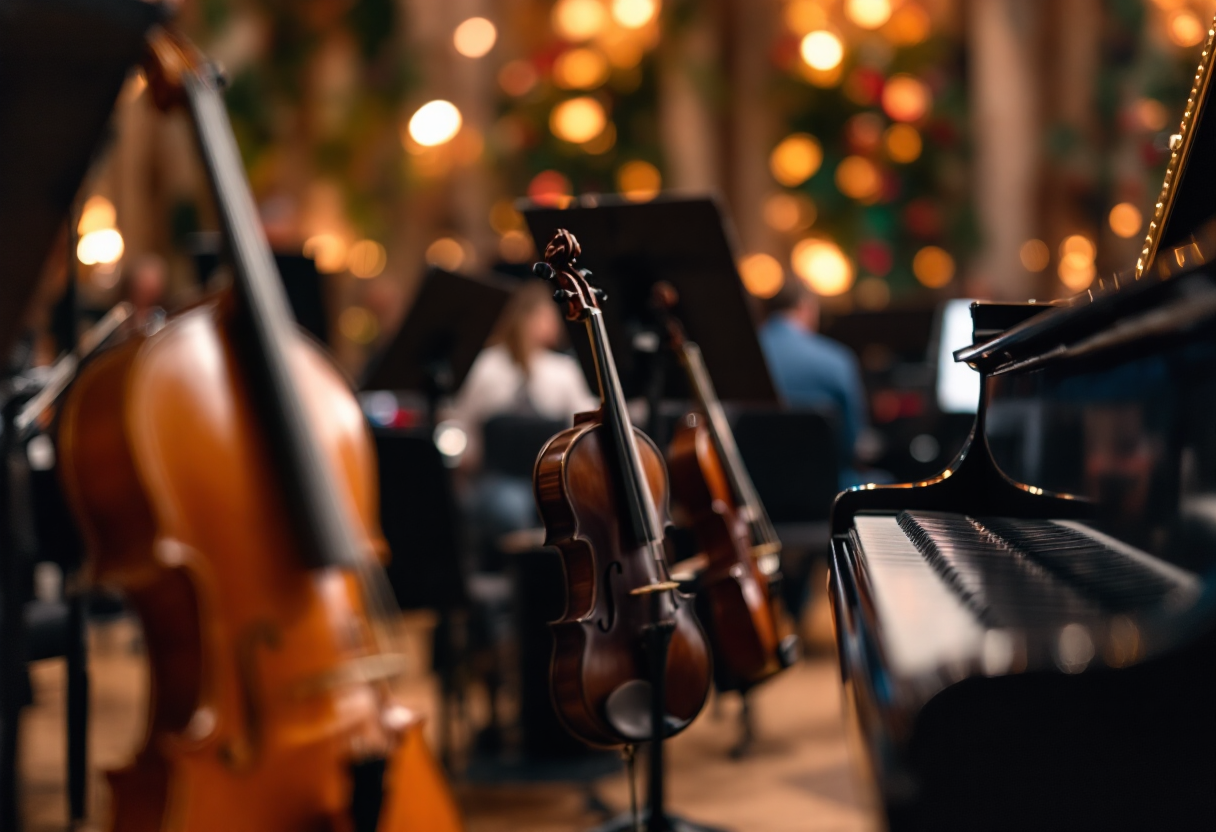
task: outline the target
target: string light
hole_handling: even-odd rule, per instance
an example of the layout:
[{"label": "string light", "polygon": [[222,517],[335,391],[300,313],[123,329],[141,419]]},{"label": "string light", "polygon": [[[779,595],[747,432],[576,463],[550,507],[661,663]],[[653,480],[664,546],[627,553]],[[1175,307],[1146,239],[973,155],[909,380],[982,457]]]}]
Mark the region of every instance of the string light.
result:
[{"label": "string light", "polygon": [[522,215],[516,208],[512,200],[505,199],[495,202],[490,211],[489,222],[492,229],[500,235],[504,235],[510,231],[524,229],[524,220]]},{"label": "string light", "polygon": [[601,155],[608,152],[615,144],[617,135],[615,125],[609,120],[599,135],[587,142],[583,143],[580,147],[583,151],[591,155]]},{"label": "string light", "polygon": [[912,2],[907,2],[895,11],[883,32],[894,45],[906,47],[917,45],[925,40],[929,36],[931,29],[931,19],[927,11],[919,4]]},{"label": "string light", "polygon": [[425,259],[428,264],[451,272],[457,271],[465,262],[466,257],[464,248],[459,241],[450,237],[443,237],[435,240],[428,246],[425,252]]},{"label": "string light", "polygon": [[655,166],[645,161],[637,160],[625,163],[617,172],[617,183],[618,189],[629,201],[640,202],[649,201],[659,194],[661,186],[661,174]]},{"label": "string light", "polygon": [[765,222],[773,229],[781,232],[788,233],[809,227],[814,224],[817,217],[816,205],[807,197],[800,194],[777,193],[768,197],[763,204],[762,213]]},{"label": "string light", "polygon": [[112,202],[103,196],[95,195],[87,200],[83,206],[77,228],[79,234],[84,235],[90,232],[114,227],[116,222],[116,211]]},{"label": "string light", "polygon": [[755,253],[743,257],[738,264],[740,277],[745,288],[751,295],[763,299],[774,297],[784,284],[784,270],[777,259],[766,253]]},{"label": "string light", "polygon": [[786,6],[783,17],[787,28],[794,34],[801,37],[821,27],[827,23],[827,15],[826,11],[818,0],[790,0]]},{"label": "string light", "polygon": [[81,237],[77,244],[77,256],[80,262],[85,265],[110,264],[116,263],[122,256],[125,248],[124,240],[119,232],[113,228],[100,228],[88,232]]},{"label": "string light", "polygon": [[1150,98],[1141,98],[1135,105],[1136,117],[1142,127],[1147,130],[1156,132],[1165,129],[1168,119],[1168,115],[1165,107],[1160,101]]},{"label": "string light", "polygon": [[1132,238],[1139,234],[1142,226],[1142,214],[1136,206],[1127,202],[1116,204],[1111,210],[1108,219],[1112,231],[1118,236],[1124,238]]},{"label": "string light", "polygon": [[525,95],[533,89],[539,79],[539,75],[531,63],[525,60],[518,59],[509,62],[502,67],[498,74],[497,79],[500,86],[507,94],[517,97]]},{"label": "string light", "polygon": [[834,69],[840,65],[843,59],[844,51],[843,43],[838,36],[826,30],[821,29],[808,33],[802,40],[800,44],[800,54],[805,63],[813,69],[825,72]]},{"label": "string light", "polygon": [[474,17],[466,20],[457,27],[453,36],[454,45],[458,53],[468,58],[480,58],[489,53],[497,41],[497,30],[493,23],[484,17]]},{"label": "string light", "polygon": [[826,297],[839,295],[845,292],[852,286],[854,279],[854,270],[852,264],[835,243],[820,238],[807,238],[796,244],[791,255],[791,263],[796,274],[816,293]]},{"label": "string light", "polygon": [[554,135],[563,140],[578,144],[595,139],[603,130],[607,121],[604,109],[598,100],[589,96],[583,96],[567,100],[555,106],[550,115],[550,127]]},{"label": "string light", "polygon": [[319,272],[327,274],[339,273],[346,268],[347,260],[347,245],[338,235],[331,233],[320,233],[310,237],[304,241],[302,249],[304,256],[314,260],[315,266]]},{"label": "string light", "polygon": [[387,255],[383,245],[373,240],[366,239],[355,242],[350,248],[347,259],[347,267],[354,276],[365,279],[373,278],[382,273],[387,263]]},{"label": "string light", "polygon": [[917,252],[913,260],[913,272],[916,278],[920,283],[929,288],[940,288],[950,283],[954,275],[955,269],[954,261],[949,253],[937,246],[926,246]]},{"label": "string light", "polygon": [[894,124],[885,131],[883,139],[887,154],[892,161],[903,164],[911,163],[921,156],[923,143],[919,132],[913,127],[907,124]]},{"label": "string light", "polygon": [[525,262],[531,258],[534,251],[532,239],[526,234],[519,230],[509,230],[499,239],[499,253],[505,261],[513,263]]},{"label": "string light", "polygon": [[1023,243],[1019,251],[1019,258],[1024,268],[1031,272],[1040,272],[1048,267],[1050,260],[1050,252],[1048,246],[1040,239],[1030,239]]},{"label": "string light", "polygon": [[575,48],[562,53],[555,62],[553,68],[553,79],[557,86],[566,89],[593,89],[603,84],[609,78],[609,65],[604,55],[598,51],[590,48]]},{"label": "string light", "polygon": [[1078,292],[1082,291],[1090,286],[1096,274],[1096,270],[1092,258],[1087,258],[1083,253],[1074,251],[1064,255],[1058,266],[1058,276],[1062,283],[1071,290]]},{"label": "string light", "polygon": [[1092,262],[1096,254],[1096,248],[1093,242],[1086,236],[1079,234],[1075,234],[1067,237],[1061,242],[1060,249],[1060,253],[1061,257],[1065,257],[1071,254],[1076,254]]},{"label": "string light", "polygon": [[564,39],[571,42],[582,42],[590,39],[601,31],[605,22],[605,7],[597,0],[558,0],[552,11],[552,22],[555,32]]},{"label": "string light", "polygon": [[612,0],[612,17],[620,25],[629,29],[637,29],[644,26],[654,19],[658,11],[658,0]]},{"label": "string light", "polygon": [[866,29],[874,29],[878,28],[888,21],[892,13],[891,0],[846,0],[845,7],[845,14],[857,25]]},{"label": "string light", "polygon": [[840,192],[851,198],[863,202],[873,201],[882,193],[882,177],[876,166],[867,158],[860,156],[848,156],[838,166],[835,173],[835,182]]},{"label": "string light", "polygon": [[932,97],[926,85],[911,75],[898,74],[891,77],[884,87],[882,95],[882,106],[887,115],[896,121],[913,122],[920,120],[929,110],[932,104]]},{"label": "string light", "polygon": [[459,131],[462,124],[461,112],[451,103],[445,100],[435,100],[421,106],[411,118],[408,125],[408,132],[413,141],[424,147],[432,147],[448,143]]},{"label": "string light", "polygon": [[780,142],[770,155],[769,164],[771,173],[779,183],[788,187],[794,187],[806,181],[818,170],[822,162],[823,154],[821,145],[815,137],[805,133],[796,133],[787,137]]},{"label": "string light", "polygon": [[1170,39],[1180,47],[1192,47],[1198,45],[1205,37],[1206,31],[1203,25],[1195,14],[1188,10],[1180,10],[1172,14],[1169,19],[1167,28]]},{"label": "string light", "polygon": [[564,174],[554,170],[546,170],[537,174],[531,181],[528,188],[528,195],[530,199],[538,204],[559,207],[564,207],[569,202],[572,189],[571,183]]}]

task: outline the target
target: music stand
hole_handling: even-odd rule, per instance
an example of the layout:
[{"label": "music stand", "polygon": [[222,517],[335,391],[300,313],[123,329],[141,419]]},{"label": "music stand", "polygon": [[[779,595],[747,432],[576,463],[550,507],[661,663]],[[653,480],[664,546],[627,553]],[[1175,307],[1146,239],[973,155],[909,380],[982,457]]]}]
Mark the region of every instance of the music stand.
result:
[{"label": "music stand", "polygon": [[429,421],[433,425],[438,399],[458,391],[514,290],[512,284],[499,279],[458,274],[432,267],[428,271],[406,318],[389,344],[371,360],[359,386],[361,390],[420,391],[427,397]]},{"label": "music stand", "polygon": [[[732,236],[725,217],[713,198],[660,198],[647,203],[633,203],[614,196],[584,197],[565,210],[527,204],[522,211],[540,252],[560,227],[573,232],[584,250],[578,264],[593,271],[592,283],[606,290],[608,300],[603,306],[605,323],[626,397],[690,399],[683,373],[667,372],[657,381],[666,358],[655,355],[661,341],[655,336],[659,328],[650,307],[652,286],[659,281],[671,282],[680,295],[676,311],[689,335],[700,347],[719,398],[775,405],[778,400],[749,309],[750,302],[737,271]],[[595,388],[595,376],[587,339],[572,337],[590,385]]]}]

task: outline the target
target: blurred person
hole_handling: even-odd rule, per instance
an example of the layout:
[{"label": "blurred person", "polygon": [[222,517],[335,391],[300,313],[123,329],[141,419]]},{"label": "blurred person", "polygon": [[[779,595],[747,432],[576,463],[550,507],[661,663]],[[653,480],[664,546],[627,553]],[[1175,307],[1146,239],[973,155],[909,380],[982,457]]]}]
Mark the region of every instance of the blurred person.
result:
[{"label": "blurred person", "polygon": [[842,488],[856,484],[860,480],[854,466],[858,439],[867,426],[866,404],[859,363],[855,355],[844,345],[819,333],[819,306],[817,298],[797,278],[787,278],[782,288],[765,306],[769,316],[759,331],[759,340],[775,385],[785,402],[790,406],[831,410],[836,416],[841,467],[840,484]]},{"label": "blurred person", "polygon": [[461,466],[476,475],[468,506],[483,550],[504,533],[539,525],[532,495],[531,479],[490,472],[478,472],[484,450],[483,429],[488,420],[501,415],[528,416],[570,423],[575,413],[597,409],[600,400],[589,389],[577,359],[555,351],[563,340],[564,326],[547,284],[532,280],[520,286],[511,298],[487,347],[476,357],[449,416],[464,429],[470,441]]}]

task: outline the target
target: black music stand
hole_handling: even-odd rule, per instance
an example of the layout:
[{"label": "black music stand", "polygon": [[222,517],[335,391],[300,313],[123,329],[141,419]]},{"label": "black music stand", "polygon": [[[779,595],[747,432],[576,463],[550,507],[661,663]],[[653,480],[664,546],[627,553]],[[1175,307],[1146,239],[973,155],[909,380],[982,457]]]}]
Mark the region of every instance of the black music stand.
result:
[{"label": "black music stand", "polygon": [[[661,198],[645,203],[633,203],[617,197],[585,197],[566,210],[529,205],[522,210],[540,252],[559,228],[567,228],[583,246],[579,264],[593,272],[592,282],[608,294],[602,312],[626,397],[649,397],[653,419],[658,399],[689,399],[683,373],[665,372],[667,352],[661,350],[660,328],[651,307],[652,286],[659,281],[669,281],[680,295],[676,310],[691,340],[699,344],[713,383],[721,400],[775,405],[779,400],[758,341],[750,300],[737,272],[732,234],[725,216],[713,198]],[[595,387],[595,377],[586,337],[572,337],[590,384]]]},{"label": "black music stand", "polygon": [[402,325],[387,346],[371,360],[359,386],[361,390],[408,390],[422,392],[428,400],[428,422],[433,425],[439,399],[458,391],[514,290],[514,286],[504,280],[458,274],[432,267],[426,273],[423,283]]},{"label": "black music stand", "polygon": [[[163,7],[134,0],[0,0],[0,250],[5,260],[0,289],[0,372],[8,371],[10,351],[20,335],[20,324],[45,262],[102,139],[115,102],[129,70],[144,55],[146,31],[163,16]],[[0,469],[0,594],[3,600],[0,624],[0,829],[20,829],[15,772],[9,764],[16,759],[18,717],[27,697],[25,611],[29,574],[23,565],[16,527],[30,520],[11,516],[15,484],[9,480],[7,463],[15,441],[12,421],[24,398],[34,393],[0,378]],[[69,753],[69,779],[81,779],[85,753],[82,746]],[[75,819],[84,815],[84,791],[73,787],[71,813]],[[76,700],[72,705],[78,711],[84,703]]]}]

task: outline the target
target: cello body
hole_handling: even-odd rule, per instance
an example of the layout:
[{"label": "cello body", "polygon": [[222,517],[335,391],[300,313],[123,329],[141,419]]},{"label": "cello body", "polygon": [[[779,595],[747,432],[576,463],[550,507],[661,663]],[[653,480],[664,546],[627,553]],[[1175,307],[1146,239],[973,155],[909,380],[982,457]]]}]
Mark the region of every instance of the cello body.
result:
[{"label": "cello body", "polygon": [[722,672],[730,676],[733,684],[748,687],[773,675],[789,664],[782,655],[782,638],[789,634],[778,630],[784,619],[769,578],[762,573],[752,551],[751,534],[736,505],[730,484],[702,415],[693,411],[680,420],[668,448],[667,461],[675,503],[682,523],[691,527],[708,564],[699,579],[699,600],[707,611],[715,657]]},{"label": "cello body", "polygon": [[[363,597],[348,567],[307,568],[299,557],[298,540],[261,424],[254,416],[253,390],[234,349],[234,299],[229,293],[188,310],[152,336],[135,335],[86,366],[64,404],[59,435],[62,476],[88,547],[92,580],[122,590],[142,622],[152,677],[145,742],[129,767],[110,773],[113,832],[295,832],[299,830],[352,831],[350,766],[368,751],[379,750],[387,763],[379,828],[389,832],[459,830],[460,824],[451,793],[424,746],[419,720],[349,668],[375,653]],[[375,458],[363,416],[343,377],[311,342],[299,334],[284,349],[319,447],[336,477],[360,545],[384,553],[378,527]]]},{"label": "cello body", "polygon": [[[534,473],[536,501],[547,531],[546,544],[556,546],[562,554],[566,583],[566,608],[561,618],[551,624],[554,640],[550,687],[555,708],[566,729],[590,745],[614,745],[623,742],[620,730],[607,717],[607,702],[612,693],[628,681],[647,678],[647,662],[639,632],[650,620],[649,598],[629,593],[629,588],[649,584],[651,575],[644,567],[651,554],[623,543],[619,508],[610,477],[611,455],[605,452],[604,426],[591,413],[583,422],[554,436],[539,453]],[[682,728],[700,712],[708,695],[711,660],[705,636],[695,616],[691,597],[680,595],[675,599],[674,627],[667,657],[666,711]],[[649,487],[662,521],[666,521],[669,489],[663,459],[651,439],[634,428],[635,442]]]}]

